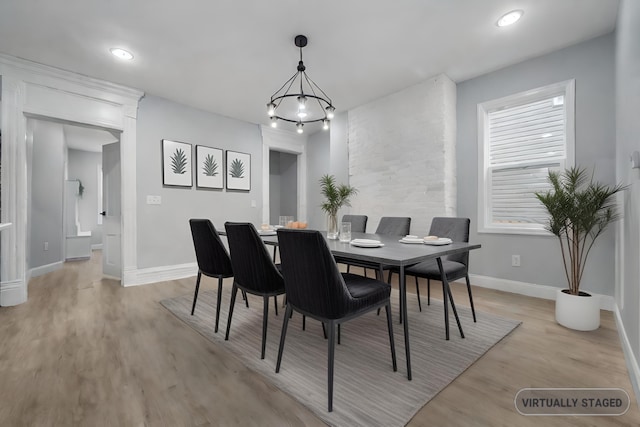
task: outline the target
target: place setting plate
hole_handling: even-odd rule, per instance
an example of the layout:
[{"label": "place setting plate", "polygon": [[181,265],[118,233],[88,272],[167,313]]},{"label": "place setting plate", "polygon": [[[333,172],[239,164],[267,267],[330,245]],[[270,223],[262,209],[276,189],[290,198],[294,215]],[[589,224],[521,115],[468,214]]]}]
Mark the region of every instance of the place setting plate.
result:
[{"label": "place setting plate", "polygon": [[358,247],[367,248],[376,248],[384,246],[384,244],[377,240],[369,239],[354,239],[350,241],[350,245]]},{"label": "place setting plate", "polygon": [[432,239],[424,238],[423,241],[424,244],[438,246],[451,244],[452,240],[449,238],[445,238],[441,237],[441,238]]},{"label": "place setting plate", "polygon": [[424,242],[425,241],[421,238],[417,236],[413,235],[408,235],[399,240],[400,243],[411,244],[423,244]]}]

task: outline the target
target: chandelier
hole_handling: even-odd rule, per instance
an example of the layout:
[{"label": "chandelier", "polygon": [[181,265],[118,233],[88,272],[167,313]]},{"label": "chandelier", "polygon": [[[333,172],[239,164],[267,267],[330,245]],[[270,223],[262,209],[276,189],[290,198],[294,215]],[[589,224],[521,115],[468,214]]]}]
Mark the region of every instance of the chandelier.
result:
[{"label": "chandelier", "polygon": [[279,120],[296,124],[297,133],[303,133],[304,125],[308,123],[321,122],[324,130],[329,129],[330,120],[334,117],[335,108],[331,100],[321,88],[307,75],[305,66],[302,59],[302,48],[307,45],[307,36],[299,35],[294,38],[295,45],[300,49],[300,57],[296,73],[283,84],[281,88],[272,95],[270,101],[267,105],[267,112],[270,118],[272,127],[277,127]]}]

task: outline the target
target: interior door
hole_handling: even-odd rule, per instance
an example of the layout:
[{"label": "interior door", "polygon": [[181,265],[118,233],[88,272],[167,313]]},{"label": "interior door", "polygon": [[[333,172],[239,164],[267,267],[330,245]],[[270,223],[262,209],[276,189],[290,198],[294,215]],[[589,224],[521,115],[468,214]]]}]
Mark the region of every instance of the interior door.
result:
[{"label": "interior door", "polygon": [[104,218],[103,225],[103,274],[114,278],[121,279],[122,271],[121,236],[121,177],[120,154],[120,142],[102,145],[103,194],[103,214]]}]

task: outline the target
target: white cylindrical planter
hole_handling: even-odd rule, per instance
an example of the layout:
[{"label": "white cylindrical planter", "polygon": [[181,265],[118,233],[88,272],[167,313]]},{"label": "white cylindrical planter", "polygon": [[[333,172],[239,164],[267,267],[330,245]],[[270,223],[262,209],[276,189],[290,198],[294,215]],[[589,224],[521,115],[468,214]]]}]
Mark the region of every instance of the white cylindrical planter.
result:
[{"label": "white cylindrical planter", "polygon": [[571,329],[582,331],[591,331],[599,328],[600,324],[600,297],[592,296],[584,292],[580,292],[580,296],[573,295],[566,293],[561,289],[558,288],[556,298],[556,321],[561,325]]}]

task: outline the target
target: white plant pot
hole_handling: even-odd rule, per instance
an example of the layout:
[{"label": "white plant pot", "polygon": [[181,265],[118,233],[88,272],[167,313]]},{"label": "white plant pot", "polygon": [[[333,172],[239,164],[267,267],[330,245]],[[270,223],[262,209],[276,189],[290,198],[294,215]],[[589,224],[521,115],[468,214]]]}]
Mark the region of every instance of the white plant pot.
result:
[{"label": "white plant pot", "polygon": [[558,288],[556,298],[556,321],[561,325],[571,329],[582,331],[591,331],[599,328],[600,324],[600,297],[592,296],[584,292],[580,292],[580,296],[573,295],[566,293],[561,289]]}]

